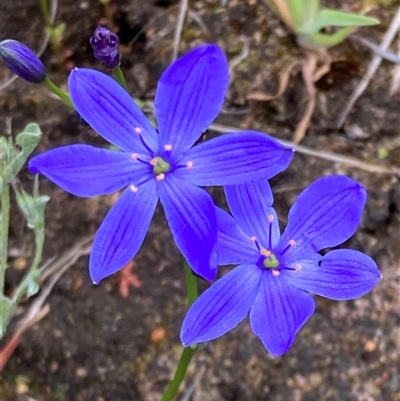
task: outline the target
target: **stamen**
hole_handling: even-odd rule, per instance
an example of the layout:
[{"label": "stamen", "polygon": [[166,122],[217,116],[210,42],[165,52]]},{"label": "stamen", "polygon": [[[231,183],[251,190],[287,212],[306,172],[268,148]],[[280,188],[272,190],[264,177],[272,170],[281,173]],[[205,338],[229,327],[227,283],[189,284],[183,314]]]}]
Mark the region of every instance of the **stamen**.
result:
[{"label": "stamen", "polygon": [[269,244],[269,248],[272,249],[272,222],[274,221],[274,217],[273,215],[269,215],[268,218],[269,224],[270,222],[269,227],[269,238],[268,240]]},{"label": "stamen", "polygon": [[261,253],[261,249],[257,241],[257,238],[255,236],[251,236],[253,237],[250,237],[251,242],[254,242],[259,252],[260,251]]},{"label": "stamen", "polygon": [[296,241],[292,239],[290,239],[288,244],[280,254],[282,256],[285,252],[286,254],[287,250],[296,244]]},{"label": "stamen", "polygon": [[144,184],[154,178],[154,176],[150,175],[152,176],[149,176],[139,183],[137,184],[137,188],[138,187]]},{"label": "stamen", "polygon": [[141,141],[141,142],[147,151],[148,151],[152,156],[153,152],[147,145],[144,140],[143,135],[142,136],[143,130],[140,128],[138,127],[134,129],[137,134],[138,134]]},{"label": "stamen", "polygon": [[302,267],[300,264],[296,264],[295,269],[296,273],[297,272],[301,271]]},{"label": "stamen", "polygon": [[148,164],[148,162],[139,158],[138,155],[139,157],[138,153],[133,153],[131,156],[132,160],[140,162],[144,164]]},{"label": "stamen", "polygon": [[192,169],[194,164],[193,163],[192,161],[188,161],[185,165],[178,165],[174,166],[174,171],[178,170],[179,169],[186,168],[184,169],[188,168],[186,169]]},{"label": "stamen", "polygon": [[157,181],[160,181],[165,179],[165,174],[161,173],[157,175],[156,178]]},{"label": "stamen", "polygon": [[150,160],[150,164],[153,166],[156,166],[158,163],[158,159],[156,158],[154,158]]},{"label": "stamen", "polygon": [[165,150],[167,151],[171,151],[172,149],[172,145],[170,144],[166,144],[164,147]]},{"label": "stamen", "polygon": [[271,255],[271,251],[270,251],[266,249],[261,249],[260,252],[263,256],[267,257]]},{"label": "stamen", "polygon": [[277,276],[281,275],[280,274],[279,270],[277,270],[273,269],[272,272],[273,276],[277,277]]},{"label": "stamen", "polygon": [[129,187],[131,191],[135,193],[138,192],[138,187],[134,186],[136,185],[131,184]]},{"label": "stamen", "polygon": [[296,271],[296,269],[292,267],[282,266],[280,266],[279,269],[280,270],[292,271]]}]

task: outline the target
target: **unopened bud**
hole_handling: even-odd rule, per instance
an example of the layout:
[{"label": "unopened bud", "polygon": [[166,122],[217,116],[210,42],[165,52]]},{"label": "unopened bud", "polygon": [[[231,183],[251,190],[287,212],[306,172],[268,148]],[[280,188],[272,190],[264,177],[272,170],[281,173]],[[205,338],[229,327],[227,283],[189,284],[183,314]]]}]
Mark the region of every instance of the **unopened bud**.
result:
[{"label": "unopened bud", "polygon": [[119,43],[119,39],[117,35],[113,33],[108,29],[104,27],[97,27],[93,35],[90,39],[90,42],[93,48],[93,52],[96,59],[100,60],[106,68],[114,69],[120,65],[120,55],[118,49]]},{"label": "unopened bud", "polygon": [[6,65],[12,72],[28,82],[36,83],[40,83],[46,78],[46,70],[44,65],[31,49],[19,41],[8,39],[0,42],[0,54],[1,58]]}]

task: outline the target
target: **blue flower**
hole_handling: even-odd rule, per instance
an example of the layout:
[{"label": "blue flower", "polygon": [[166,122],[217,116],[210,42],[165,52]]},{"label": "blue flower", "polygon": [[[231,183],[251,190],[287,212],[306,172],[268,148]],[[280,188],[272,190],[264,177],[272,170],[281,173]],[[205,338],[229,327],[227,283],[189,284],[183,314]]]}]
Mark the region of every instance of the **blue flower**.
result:
[{"label": "blue flower", "polygon": [[215,206],[211,197],[201,186],[234,185],[271,177],[288,167],[293,154],[292,149],[284,146],[265,134],[252,131],[226,134],[193,147],[195,142],[217,116],[222,106],[229,82],[227,61],[222,50],[215,45],[202,45],[178,60],[167,69],[159,80],[155,97],[155,109],[158,125],[157,131],[123,88],[111,78],[102,73],[85,69],[74,69],[69,78],[69,89],[72,101],[77,111],[88,124],[103,137],[122,151],[101,149],[86,145],[74,145],[54,149],[33,158],[28,165],[32,172],[41,173],[65,190],[75,195],[86,197],[107,194],[126,188],[103,222],[95,237],[89,264],[90,276],[95,283],[119,270],[135,256],[144,240],[159,198],[163,207],[176,244],[194,271],[207,280],[213,280],[217,272],[217,258],[215,248],[217,237],[217,226]]},{"label": "blue flower", "polygon": [[8,39],[0,42],[0,56],[3,61],[12,72],[28,82],[35,83],[40,83],[46,78],[46,70],[44,65],[31,49],[19,41]]},{"label": "blue flower", "polygon": [[358,251],[346,249],[332,250],[322,257],[317,252],[324,248],[337,246],[353,235],[359,224],[366,199],[366,190],[352,179],[342,176],[329,176],[316,181],[301,194],[289,212],[288,225],[281,237],[276,212],[272,207],[273,199],[269,185],[265,182],[226,188],[227,202],[234,218],[219,208],[216,212],[220,231],[218,237],[218,259],[220,264],[238,264],[240,265],[225,275],[202,294],[189,309],[182,326],[181,339],[185,346],[218,338],[236,326],[250,313],[250,323],[252,330],[261,340],[268,351],[275,356],[283,355],[291,346],[297,333],[314,312],[315,306],[311,293],[337,300],[355,299],[367,293],[377,284],[381,276],[374,261],[366,255]]},{"label": "blue flower", "polygon": [[114,69],[120,65],[120,56],[118,48],[120,42],[118,36],[112,32],[108,29],[100,26],[101,27],[97,27],[90,39],[90,43],[93,49],[94,54],[95,58],[101,61],[103,65],[107,68]]}]

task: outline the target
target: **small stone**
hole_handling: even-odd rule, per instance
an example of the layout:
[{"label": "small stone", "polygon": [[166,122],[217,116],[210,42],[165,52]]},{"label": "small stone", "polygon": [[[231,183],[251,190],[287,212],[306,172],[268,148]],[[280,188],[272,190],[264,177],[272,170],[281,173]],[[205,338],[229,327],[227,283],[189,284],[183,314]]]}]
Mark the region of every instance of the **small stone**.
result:
[{"label": "small stone", "polygon": [[80,378],[84,378],[87,377],[88,373],[86,369],[82,367],[78,368],[77,368],[75,372],[76,376]]},{"label": "small stone", "polygon": [[377,343],[375,341],[371,340],[367,340],[364,346],[365,351],[370,352],[371,352],[375,351],[377,347]]},{"label": "small stone", "polygon": [[29,389],[28,385],[25,383],[18,383],[16,387],[16,393],[20,395],[28,393]]},{"label": "small stone", "polygon": [[160,326],[154,328],[151,334],[151,340],[152,342],[157,344],[162,342],[166,340],[167,334],[166,330],[164,327]]},{"label": "small stone", "polygon": [[24,270],[27,266],[27,259],[20,257],[19,257],[15,259],[12,264],[13,268],[19,271]]}]

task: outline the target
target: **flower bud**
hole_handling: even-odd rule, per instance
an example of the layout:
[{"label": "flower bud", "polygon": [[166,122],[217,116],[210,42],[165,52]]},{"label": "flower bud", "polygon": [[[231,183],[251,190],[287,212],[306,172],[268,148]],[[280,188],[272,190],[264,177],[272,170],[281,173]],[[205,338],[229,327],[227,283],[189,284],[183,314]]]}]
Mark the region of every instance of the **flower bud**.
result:
[{"label": "flower bud", "polygon": [[12,39],[8,39],[0,42],[0,57],[9,69],[18,76],[29,82],[36,83],[40,83],[46,78],[46,70],[44,65],[36,55],[27,46],[20,42]]},{"label": "flower bud", "polygon": [[113,33],[108,29],[104,27],[97,27],[93,35],[90,39],[90,42],[93,48],[95,58],[101,61],[103,65],[107,68],[114,69],[120,65],[120,55],[118,51],[119,39],[117,35]]}]

